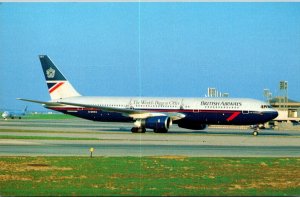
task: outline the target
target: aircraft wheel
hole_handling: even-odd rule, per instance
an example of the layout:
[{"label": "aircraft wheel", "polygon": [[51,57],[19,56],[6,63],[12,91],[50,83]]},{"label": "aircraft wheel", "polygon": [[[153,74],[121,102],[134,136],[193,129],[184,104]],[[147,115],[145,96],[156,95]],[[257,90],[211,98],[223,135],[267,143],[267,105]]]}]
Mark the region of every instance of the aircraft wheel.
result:
[{"label": "aircraft wheel", "polygon": [[145,133],[146,132],[146,128],[138,127],[133,127],[131,130],[132,133]]},{"label": "aircraft wheel", "polygon": [[137,129],[139,129],[137,127],[133,127],[132,129],[131,127],[131,132],[133,133],[137,133]]},{"label": "aircraft wheel", "polygon": [[146,132],[146,128],[142,127],[138,129],[139,133],[145,133]]}]

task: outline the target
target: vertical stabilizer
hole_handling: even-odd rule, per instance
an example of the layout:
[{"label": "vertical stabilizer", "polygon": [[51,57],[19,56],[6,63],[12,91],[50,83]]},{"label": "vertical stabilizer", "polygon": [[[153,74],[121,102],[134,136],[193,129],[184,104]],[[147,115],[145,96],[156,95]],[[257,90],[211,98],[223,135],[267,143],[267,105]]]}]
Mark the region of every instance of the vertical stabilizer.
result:
[{"label": "vertical stabilizer", "polygon": [[75,90],[71,84],[63,75],[54,64],[47,55],[40,55],[39,57],[48,88],[50,96],[52,100],[63,98],[78,96],[80,96],[80,94]]}]

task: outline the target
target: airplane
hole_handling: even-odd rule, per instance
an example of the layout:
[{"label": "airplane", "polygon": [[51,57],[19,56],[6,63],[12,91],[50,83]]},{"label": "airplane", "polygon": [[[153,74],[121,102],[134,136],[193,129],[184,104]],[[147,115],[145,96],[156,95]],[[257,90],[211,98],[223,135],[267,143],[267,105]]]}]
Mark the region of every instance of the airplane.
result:
[{"label": "airplane", "polygon": [[82,96],[72,85],[58,69],[47,55],[39,55],[39,57],[51,99],[50,101],[42,101],[20,98],[16,99],[41,104],[46,108],[85,119],[96,121],[111,122],[132,122],[134,125],[131,130],[132,133],[145,133],[147,129],[152,129],[156,133],[167,133],[172,124],[176,124],[182,128],[194,130],[203,130],[209,125],[257,125],[254,129],[253,135],[258,135],[258,125],[269,121],[277,117],[279,113],[268,104],[258,100],[246,98],[179,98],[171,97],[167,98],[161,97],[110,97],[88,96]]},{"label": "airplane", "polygon": [[23,111],[5,111],[2,113],[2,117],[6,120],[9,118],[14,119],[14,118],[18,118],[21,119],[21,117],[26,115],[27,107],[27,105]]}]

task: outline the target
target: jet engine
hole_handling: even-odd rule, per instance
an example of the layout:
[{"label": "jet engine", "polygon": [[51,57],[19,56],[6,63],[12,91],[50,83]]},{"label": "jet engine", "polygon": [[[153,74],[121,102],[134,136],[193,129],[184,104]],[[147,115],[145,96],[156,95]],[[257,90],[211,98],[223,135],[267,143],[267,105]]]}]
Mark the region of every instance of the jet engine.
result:
[{"label": "jet engine", "polygon": [[178,122],[178,125],[179,127],[193,130],[202,130],[206,129],[207,125],[206,124],[202,124],[198,122],[194,121],[182,121]]},{"label": "jet engine", "polygon": [[172,122],[170,118],[171,117],[165,116],[156,116],[154,117],[150,117],[146,119],[145,120],[144,124],[145,128],[148,128],[156,130],[168,130]]}]

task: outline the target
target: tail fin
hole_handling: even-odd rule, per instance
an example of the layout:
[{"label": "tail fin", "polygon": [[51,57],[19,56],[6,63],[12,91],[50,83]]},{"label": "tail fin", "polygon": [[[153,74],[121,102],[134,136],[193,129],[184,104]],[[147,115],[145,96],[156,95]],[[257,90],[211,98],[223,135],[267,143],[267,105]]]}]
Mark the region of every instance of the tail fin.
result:
[{"label": "tail fin", "polygon": [[52,100],[57,99],[70,97],[79,96],[81,95],[75,90],[71,84],[63,75],[54,64],[47,55],[40,55],[39,57],[42,67],[47,84],[50,96]]},{"label": "tail fin", "polygon": [[23,111],[25,114],[27,111],[27,107],[26,105]]}]

